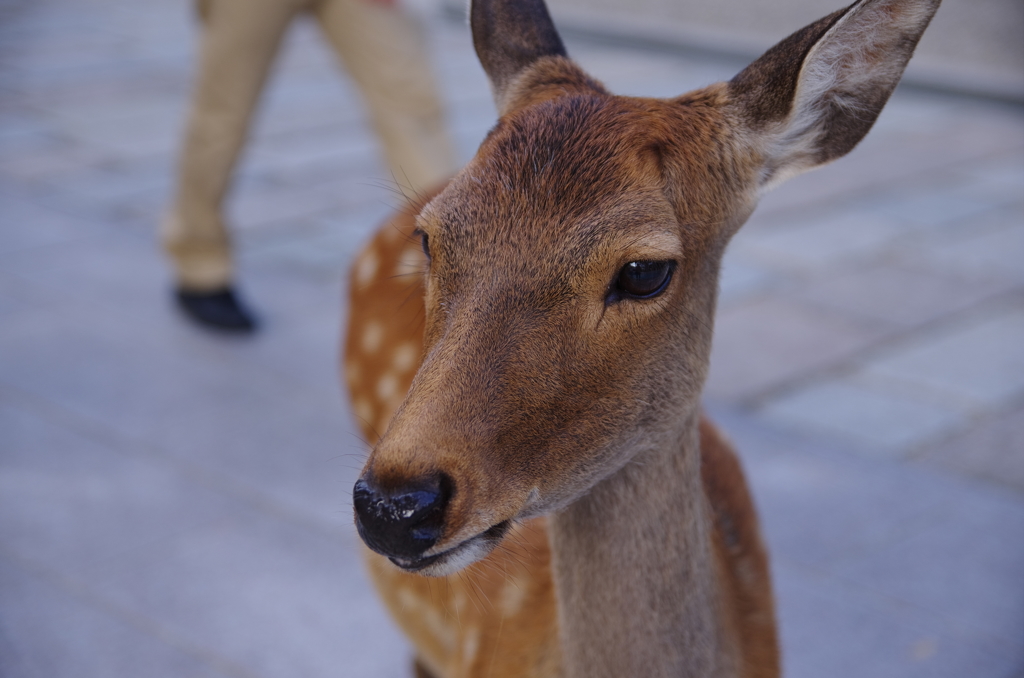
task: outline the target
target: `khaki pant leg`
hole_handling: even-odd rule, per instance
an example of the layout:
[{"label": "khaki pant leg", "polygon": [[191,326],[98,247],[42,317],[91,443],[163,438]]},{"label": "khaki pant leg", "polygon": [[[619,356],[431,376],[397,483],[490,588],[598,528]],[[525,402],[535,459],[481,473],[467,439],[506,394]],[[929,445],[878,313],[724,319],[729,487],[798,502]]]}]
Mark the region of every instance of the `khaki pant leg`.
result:
[{"label": "khaki pant leg", "polygon": [[313,7],[326,35],[360,89],[369,107],[373,125],[383,143],[387,161],[396,181],[405,191],[414,193],[424,192],[452,175],[456,169],[455,157],[431,70],[422,29],[416,21],[396,7],[369,0],[322,0]]},{"label": "khaki pant leg", "polygon": [[230,284],[232,274],[229,236],[222,217],[222,205],[240,151],[247,135],[250,119],[283,34],[297,10],[295,0],[200,0],[199,11],[204,24],[198,73],[179,166],[177,191],[172,207],[162,226],[163,242],[175,265],[179,286],[193,290],[210,290]]}]

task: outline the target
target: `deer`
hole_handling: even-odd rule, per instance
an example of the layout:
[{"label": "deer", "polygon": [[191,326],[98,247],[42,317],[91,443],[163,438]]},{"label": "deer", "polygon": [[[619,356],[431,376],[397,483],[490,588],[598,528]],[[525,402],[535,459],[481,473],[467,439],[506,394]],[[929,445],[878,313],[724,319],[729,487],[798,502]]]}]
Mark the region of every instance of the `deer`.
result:
[{"label": "deer", "polygon": [[782,672],[768,555],[737,452],[702,411],[701,392],[707,376],[720,264],[724,250],[764,193],[785,180],[848,154],[870,130],[901,77],[940,0],[860,0],[801,29],[768,50],[731,80],[667,99],[614,96],[569,58],[543,0],[474,0],[469,15],[474,47],[491,85],[499,117],[470,162],[453,178],[383,225],[354,261],[351,272],[349,318],[342,363],[352,407],[371,449],[351,497],[374,588],[415,649],[414,669],[420,677],[773,677]]}]

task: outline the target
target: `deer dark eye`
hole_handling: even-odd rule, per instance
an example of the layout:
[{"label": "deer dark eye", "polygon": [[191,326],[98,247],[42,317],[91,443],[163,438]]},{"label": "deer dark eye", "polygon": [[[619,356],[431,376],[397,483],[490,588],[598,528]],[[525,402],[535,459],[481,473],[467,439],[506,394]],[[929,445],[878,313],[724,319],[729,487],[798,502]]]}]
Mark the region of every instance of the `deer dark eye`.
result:
[{"label": "deer dark eye", "polygon": [[423,231],[417,228],[413,233],[414,236],[418,236],[420,238],[421,244],[422,249],[426,257],[429,259],[431,258],[429,246],[429,238],[427,234]]},{"label": "deer dark eye", "polygon": [[666,288],[675,266],[675,262],[669,261],[634,261],[626,264],[619,272],[614,282],[609,301],[613,301],[623,298],[645,299],[657,296]]}]

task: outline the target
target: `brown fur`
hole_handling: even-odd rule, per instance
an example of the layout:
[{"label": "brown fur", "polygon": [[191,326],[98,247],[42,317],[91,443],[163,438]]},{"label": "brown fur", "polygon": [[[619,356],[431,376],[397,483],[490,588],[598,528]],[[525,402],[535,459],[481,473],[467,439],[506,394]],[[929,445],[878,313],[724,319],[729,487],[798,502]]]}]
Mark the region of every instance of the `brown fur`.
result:
[{"label": "brown fur", "polygon": [[[535,678],[559,675],[560,658],[546,519],[538,518],[516,528],[504,545],[461,573],[440,579],[404,573],[368,549],[364,552],[374,584],[395,619],[418,650],[421,675],[448,678],[479,676]],[[362,432],[372,446],[402,398],[379,398],[378,385],[396,375],[393,359],[396,349],[410,342],[422,346],[424,310],[421,268],[425,262],[418,242],[413,236],[415,207],[384,225],[356,260],[351,276],[350,328],[345,345],[345,377],[354,402],[369,415],[359,419]],[[709,419],[701,419],[702,480],[715,518],[713,544],[720,575],[729,595],[723,607],[734,612],[729,620],[741,642],[745,677],[762,678],[778,675],[779,662],[767,555],[758,530],[756,514],[736,455]],[[368,352],[357,329],[376,323],[382,326],[382,344]],[[397,371],[401,376],[397,387],[404,395],[419,364]],[[366,261],[376,262],[372,279],[359,278]],[[518,599],[515,613],[509,614],[509,597]],[[477,648],[469,658],[464,649],[476,643]]]},{"label": "brown fur", "polygon": [[[938,0],[863,0],[793,35],[733,80],[669,100],[613,96],[569,60],[540,0],[477,0],[473,9],[474,39],[503,115],[468,166],[447,185],[384,227],[354,264],[345,369],[355,412],[373,449],[360,482],[380,493],[398,493],[441,475],[449,486],[438,531],[422,561],[397,560],[437,579],[402,572],[378,555],[368,554],[373,579],[390,610],[417,648],[421,670],[442,678],[477,676],[777,676],[780,670],[768,563],[752,502],[736,454],[699,411],[700,392],[707,374],[720,256],[767,186],[847,152],[869,130],[936,7]],[[640,261],[671,262],[672,272],[661,293],[642,299],[618,296],[616,282],[623,265]]]},{"label": "brown fur", "polygon": [[702,417],[700,425],[702,469],[702,481],[710,503],[714,520],[714,548],[720,575],[727,592],[726,608],[732,626],[742,648],[743,666],[742,675],[752,678],[765,678],[778,675],[780,660],[775,627],[774,606],[767,554],[760,534],[756,513],[740,463],[733,449],[709,419]]}]

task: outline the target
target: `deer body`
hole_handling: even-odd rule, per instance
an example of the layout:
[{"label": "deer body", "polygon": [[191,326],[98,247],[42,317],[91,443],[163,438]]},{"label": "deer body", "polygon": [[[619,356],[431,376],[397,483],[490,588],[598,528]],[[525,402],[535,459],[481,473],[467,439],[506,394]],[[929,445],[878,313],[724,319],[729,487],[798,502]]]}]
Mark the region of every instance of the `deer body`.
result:
[{"label": "deer body", "polygon": [[373,579],[393,614],[417,648],[421,670],[442,678],[469,676],[777,676],[779,665],[768,564],[753,506],[735,454],[700,413],[699,398],[707,370],[719,265],[725,246],[769,185],[848,152],[872,126],[938,3],[930,0],[863,0],[792,35],[732,80],[671,100],[613,97],[568,59],[541,0],[491,0],[472,7],[473,37],[502,116],[470,164],[442,189],[384,227],[353,267],[351,313],[344,365],[355,412],[374,447],[354,494],[357,526],[367,544]]}]

